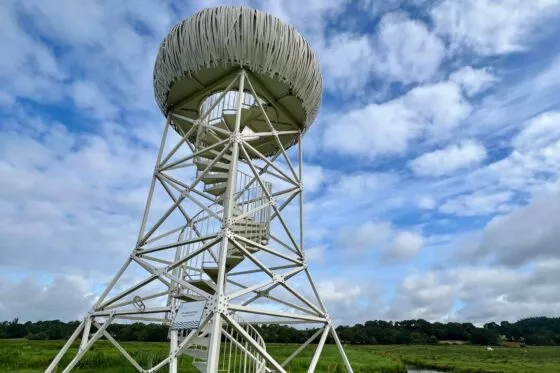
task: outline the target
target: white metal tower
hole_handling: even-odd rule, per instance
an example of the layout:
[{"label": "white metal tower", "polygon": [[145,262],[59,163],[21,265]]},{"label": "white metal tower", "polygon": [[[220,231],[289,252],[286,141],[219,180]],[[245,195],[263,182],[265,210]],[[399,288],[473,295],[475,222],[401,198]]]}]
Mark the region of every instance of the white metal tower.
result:
[{"label": "white metal tower", "polygon": [[[54,372],[75,339],[81,338],[80,348],[63,372],[70,372],[95,342],[102,337],[108,339],[139,372],[154,372],[168,365],[170,373],[178,372],[178,359],[183,355],[192,356],[195,369],[206,373],[227,372],[286,372],[291,361],[306,348],[314,349],[306,371],[314,373],[329,333],[333,337],[341,356],[341,363],[349,373],[352,369],[308,270],[305,258],[303,231],[302,137],[315,118],[321,102],[322,80],[318,63],[309,45],[295,29],[267,13],[244,7],[218,7],[203,10],[175,26],[161,44],[154,70],[155,97],[166,119],[159,151],[136,246],[129,257],[45,372]],[[106,329],[115,320],[136,320],[169,324],[170,355],[151,367],[142,367]],[[301,324],[318,328],[313,336],[281,361],[270,354],[255,324]]]}]

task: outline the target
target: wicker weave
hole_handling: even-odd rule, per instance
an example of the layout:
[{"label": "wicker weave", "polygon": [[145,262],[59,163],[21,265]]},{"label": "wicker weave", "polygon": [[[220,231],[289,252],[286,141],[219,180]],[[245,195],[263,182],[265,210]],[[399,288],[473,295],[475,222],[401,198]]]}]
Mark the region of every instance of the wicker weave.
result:
[{"label": "wicker weave", "polygon": [[154,90],[156,101],[165,114],[169,108],[167,99],[173,83],[196,74],[199,70],[211,68],[227,68],[238,65],[256,73],[267,75],[287,85],[299,100],[306,115],[304,126],[309,126],[313,121],[320,106],[322,90],[322,79],[318,63],[309,45],[295,29],[271,15],[251,8],[236,6],[227,6],[204,9],[176,25],[165,38],[159,50],[154,69]]}]

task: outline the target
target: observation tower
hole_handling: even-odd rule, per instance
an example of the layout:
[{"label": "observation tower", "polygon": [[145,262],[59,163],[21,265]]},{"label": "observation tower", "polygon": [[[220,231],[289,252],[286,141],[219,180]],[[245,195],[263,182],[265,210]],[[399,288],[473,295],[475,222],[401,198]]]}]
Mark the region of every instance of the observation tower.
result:
[{"label": "observation tower", "polygon": [[[327,340],[335,344],[341,356],[340,366],[350,373],[352,369],[307,267],[304,247],[302,138],[318,113],[322,92],[322,79],[318,62],[309,45],[295,29],[269,14],[245,7],[231,6],[204,9],[176,25],[163,40],[156,59],[153,77],[155,98],[166,120],[136,244],[130,255],[45,372],[70,372],[96,341],[105,337],[138,372],[178,371],[265,373],[295,371],[289,366],[295,361],[309,373],[335,367],[321,364],[320,357]],[[111,335],[111,323],[150,322],[168,325],[169,355],[146,366]],[[261,335],[274,324],[317,329],[288,356],[277,356],[267,349],[267,342]],[[306,360],[299,354],[306,349],[312,350]],[[78,350],[70,348],[75,340],[80,341]]]}]

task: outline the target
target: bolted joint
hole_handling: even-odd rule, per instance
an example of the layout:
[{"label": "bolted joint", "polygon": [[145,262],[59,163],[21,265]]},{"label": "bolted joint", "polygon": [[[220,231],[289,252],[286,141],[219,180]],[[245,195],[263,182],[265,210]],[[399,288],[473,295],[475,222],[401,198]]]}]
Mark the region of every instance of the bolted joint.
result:
[{"label": "bolted joint", "polygon": [[284,275],[274,274],[273,273],[273,278],[272,278],[275,283],[285,283],[285,277]]},{"label": "bolted joint", "polygon": [[233,144],[235,143],[239,144],[243,142],[243,136],[242,134],[238,132],[236,134],[235,132],[231,134],[229,138],[229,143]]},{"label": "bolted joint", "polygon": [[228,314],[229,308],[229,297],[224,296],[226,295],[220,294],[222,295],[215,295],[211,297],[208,301],[207,306],[208,310],[213,313]]},{"label": "bolted joint", "polygon": [[153,272],[153,275],[156,276],[161,276],[169,271],[169,266],[165,266],[167,267],[156,268]]},{"label": "bolted joint", "polygon": [[231,227],[234,223],[234,219],[232,218],[225,218],[222,223],[222,228],[225,229]]},{"label": "bolted joint", "polygon": [[218,237],[223,238],[225,237],[229,239],[233,239],[234,238],[234,234],[232,230],[228,227],[225,227],[219,232]]}]

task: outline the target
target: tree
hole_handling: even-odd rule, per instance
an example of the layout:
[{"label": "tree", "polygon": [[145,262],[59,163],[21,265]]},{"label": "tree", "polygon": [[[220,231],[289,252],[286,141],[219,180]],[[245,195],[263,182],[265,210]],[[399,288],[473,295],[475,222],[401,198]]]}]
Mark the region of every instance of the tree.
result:
[{"label": "tree", "polygon": [[490,329],[480,328],[476,328],[471,331],[470,338],[470,343],[474,344],[483,345],[499,345],[499,334],[495,331]]}]

